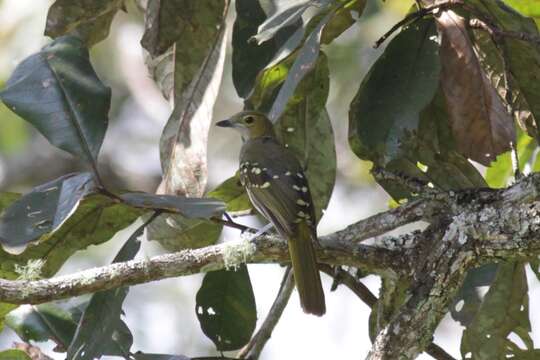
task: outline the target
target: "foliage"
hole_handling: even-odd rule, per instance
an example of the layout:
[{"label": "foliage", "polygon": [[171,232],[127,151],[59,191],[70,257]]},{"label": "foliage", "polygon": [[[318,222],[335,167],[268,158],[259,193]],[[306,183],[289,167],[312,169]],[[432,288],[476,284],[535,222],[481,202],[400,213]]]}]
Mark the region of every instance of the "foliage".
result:
[{"label": "foliage", "polygon": [[[99,172],[99,153],[107,131],[111,92],[93,69],[89,48],[106,38],[117,11],[126,10],[128,1],[55,1],[50,8],[44,33],[54,39],[40,51],[24,59],[15,69],[0,94],[4,105],[37,129],[51,144],[82,160],[92,172],[68,174],[35,187],[26,194],[0,193],[0,277],[4,279],[31,279],[52,277],[73,253],[106,241],[140,217],[146,220],[131,236],[112,262],[125,262],[134,258],[140,247],[139,237],[146,228],[149,238],[160,242],[167,250],[192,249],[214,244],[221,235],[223,224],[234,225],[221,217],[225,211],[238,216],[252,213],[253,208],[236,174],[211,191],[206,190],[208,133],[228,51],[226,18],[232,1],[198,0],[148,0],[143,6],[145,30],[142,40],[148,72],[173,108],[159,142],[163,180],[156,194],[117,190],[105,183]],[[349,107],[348,138],[351,150],[360,158],[379,168],[424,182],[441,191],[508,186],[515,178],[540,168],[539,148],[540,90],[540,37],[537,27],[540,9],[535,0],[472,0],[454,3],[453,7],[424,12],[436,3],[431,0],[422,0],[414,7],[365,76],[351,79],[358,89]],[[245,108],[266,112],[280,141],[294,153],[306,171],[318,219],[322,217],[332,195],[337,169],[334,127],[337,121],[326,108],[331,77],[327,56],[331,44],[365,15],[366,0],[274,0],[275,7],[268,7],[268,1],[236,0],[232,42],[232,80],[237,93],[244,101]],[[488,264],[470,271],[449,312],[465,327],[461,345],[462,356],[476,359],[533,358],[538,355],[530,336],[527,280],[523,263],[496,264]],[[68,359],[89,359],[111,354],[140,359],[190,359],[182,355],[132,353],[133,335],[121,319],[123,302],[130,288],[123,287],[95,293],[87,304],[66,309],[55,303],[14,309],[12,304],[0,304],[0,328],[4,322],[25,341],[53,340]],[[202,331],[220,351],[238,350],[252,339],[258,314],[246,264],[234,269],[208,272],[196,296],[196,312]],[[409,294],[408,283],[396,281],[395,298],[382,298],[387,314],[372,311],[371,328],[372,336]],[[398,182],[376,178],[379,183],[398,203],[423,197]],[[28,359],[21,350],[0,351],[0,359]],[[523,349],[509,338],[515,333],[527,347]],[[478,293],[478,287],[490,287],[483,297]],[[478,163],[488,168],[483,176]]]}]

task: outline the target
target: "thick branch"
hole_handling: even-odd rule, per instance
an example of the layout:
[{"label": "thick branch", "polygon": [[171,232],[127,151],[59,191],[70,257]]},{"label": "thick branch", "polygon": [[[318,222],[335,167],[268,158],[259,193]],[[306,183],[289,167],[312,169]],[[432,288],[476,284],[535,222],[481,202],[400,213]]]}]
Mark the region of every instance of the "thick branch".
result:
[{"label": "thick branch", "polygon": [[540,255],[540,202],[536,201],[538,197],[538,174],[527,178],[505,191],[482,191],[465,201],[467,197],[465,193],[457,195],[454,209],[457,213],[447,227],[440,227],[442,236],[434,236],[427,249],[430,254],[428,261],[417,261],[418,265],[413,271],[413,276],[416,280],[410,292],[411,296],[385,328],[378,334],[368,358],[369,360],[396,359],[413,359],[429,344],[436,327],[448,309],[468,270],[483,263],[514,259],[525,260]]}]

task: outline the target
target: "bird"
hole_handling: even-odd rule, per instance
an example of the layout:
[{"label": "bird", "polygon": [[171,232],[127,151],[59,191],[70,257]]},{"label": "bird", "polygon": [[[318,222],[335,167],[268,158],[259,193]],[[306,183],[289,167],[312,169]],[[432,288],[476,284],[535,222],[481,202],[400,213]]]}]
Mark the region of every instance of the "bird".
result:
[{"label": "bird", "polygon": [[270,222],[281,236],[287,240],[295,280],[302,308],[305,313],[321,316],[326,312],[325,298],[317,265],[317,260],[314,244],[317,238],[315,211],[307,179],[303,168],[294,153],[278,141],[272,123],[263,112],[247,110],[238,113],[225,120],[217,121],[216,126],[232,128],[240,132],[244,141],[240,153],[239,175],[241,183],[255,209]]}]

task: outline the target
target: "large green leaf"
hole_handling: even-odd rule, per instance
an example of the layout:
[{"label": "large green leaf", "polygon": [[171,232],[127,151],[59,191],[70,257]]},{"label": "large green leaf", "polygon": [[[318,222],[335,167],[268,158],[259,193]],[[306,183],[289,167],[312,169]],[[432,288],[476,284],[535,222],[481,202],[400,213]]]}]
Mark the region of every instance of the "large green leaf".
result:
[{"label": "large green leaf", "polygon": [[17,305],[10,304],[4,303],[0,303],[0,333],[3,329],[4,325],[4,321],[7,314],[11,311],[17,308]]},{"label": "large green leaf", "polygon": [[199,248],[215,244],[219,238],[221,234],[223,226],[208,220],[192,219],[187,218],[180,215],[163,214],[155,220],[149,228],[148,234],[150,240],[158,241],[163,247],[169,251],[179,251],[185,249],[190,249]]},{"label": "large green leaf", "polygon": [[[127,226],[143,213],[143,210],[134,208],[111,199],[103,195],[94,194],[86,197],[82,200],[76,210],[63,224],[59,229],[38,243],[30,245],[21,255],[10,254],[0,249],[0,277],[8,279],[35,277],[48,277],[54,274],[69,257],[77,251],[82,250],[91,245],[96,245],[111,239],[115,233]],[[0,192],[0,200],[5,196]],[[12,199],[12,194],[7,195]]]},{"label": "large green leaf", "polygon": [[240,265],[237,269],[214,271],[206,274],[202,284],[196,296],[196,313],[203,331],[214,343],[219,351],[223,351],[239,349],[249,341],[255,328],[257,319],[255,299],[246,265]]},{"label": "large green leaf", "polygon": [[[68,359],[73,360],[92,360],[106,354],[124,356],[129,353],[133,340],[131,333],[121,318],[122,313],[122,305],[129,291],[128,286],[95,293],[90,300],[79,321],[72,340],[67,351]],[[140,249],[141,244],[139,238],[148,224],[155,219],[156,213],[133,232],[114,258],[113,263],[124,262],[133,259]]]},{"label": "large green leaf", "polygon": [[[257,75],[263,68],[267,66],[288,40],[297,42],[293,45],[287,44],[287,47],[295,48],[301,40],[302,31],[296,32],[302,29],[302,21],[301,17],[298,18],[289,25],[281,27],[273,37],[261,44],[257,44],[249,39],[256,34],[260,25],[264,22],[267,17],[260,4],[259,1],[247,0],[236,0],[236,19],[234,25],[232,43],[233,48],[232,61],[232,73],[234,85],[239,96],[245,98],[250,94],[254,86]],[[294,35],[296,39],[290,39]]]},{"label": "large green leaf", "polygon": [[32,360],[28,354],[21,350],[17,350],[13,349],[14,350],[9,350],[1,351],[0,354],[0,360]]},{"label": "large green leaf", "polygon": [[94,165],[107,128],[111,94],[110,89],[102,84],[91,66],[88,51],[80,39],[72,36],[59,37],[39,52],[22,61],[16,68],[9,79],[4,90],[0,94],[0,99],[13,111],[36,127],[52,144]]},{"label": "large green leaf", "polygon": [[439,42],[434,21],[430,19],[422,19],[402,30],[390,43],[383,54],[372,67],[362,82],[359,90],[351,104],[349,116],[349,142],[354,152],[361,158],[383,165],[402,155],[401,144],[417,130],[420,118],[420,113],[432,100],[438,87],[440,67],[439,54]]},{"label": "large green leaf", "polygon": [[25,246],[29,243],[42,239],[58,230],[62,225],[76,210],[82,198],[95,190],[95,186],[89,173],[67,175],[36,187],[30,192],[14,202],[0,214],[0,242],[4,249],[16,249]]},{"label": "large green leaf", "polygon": [[519,348],[507,337],[512,333],[518,336],[528,349],[532,350],[534,346],[529,333],[531,329],[529,319],[528,294],[527,281],[524,267],[522,263],[500,263],[495,280],[485,297],[471,324],[464,331],[461,346],[462,356],[470,352],[475,360],[507,359],[514,356],[514,349]]},{"label": "large green leaf", "polygon": [[93,45],[107,37],[114,17],[118,11],[124,7],[124,0],[56,0],[51,6],[48,13],[45,31],[45,35],[55,38],[67,34],[78,36],[89,46]]},{"label": "large green leaf", "polygon": [[538,25],[540,22],[540,3],[535,0],[505,0],[503,1],[513,8],[521,13],[521,14],[535,18]]}]

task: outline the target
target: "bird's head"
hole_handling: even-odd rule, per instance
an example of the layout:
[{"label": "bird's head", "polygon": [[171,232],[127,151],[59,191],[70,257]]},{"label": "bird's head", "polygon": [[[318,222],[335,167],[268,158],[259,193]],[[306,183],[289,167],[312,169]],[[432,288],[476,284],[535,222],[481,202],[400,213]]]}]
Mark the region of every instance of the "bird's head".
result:
[{"label": "bird's head", "polygon": [[264,113],[250,110],[240,112],[232,116],[228,119],[217,122],[216,125],[222,127],[230,127],[236,129],[241,132],[243,137],[246,139],[252,139],[264,136],[274,136],[273,124]]}]

